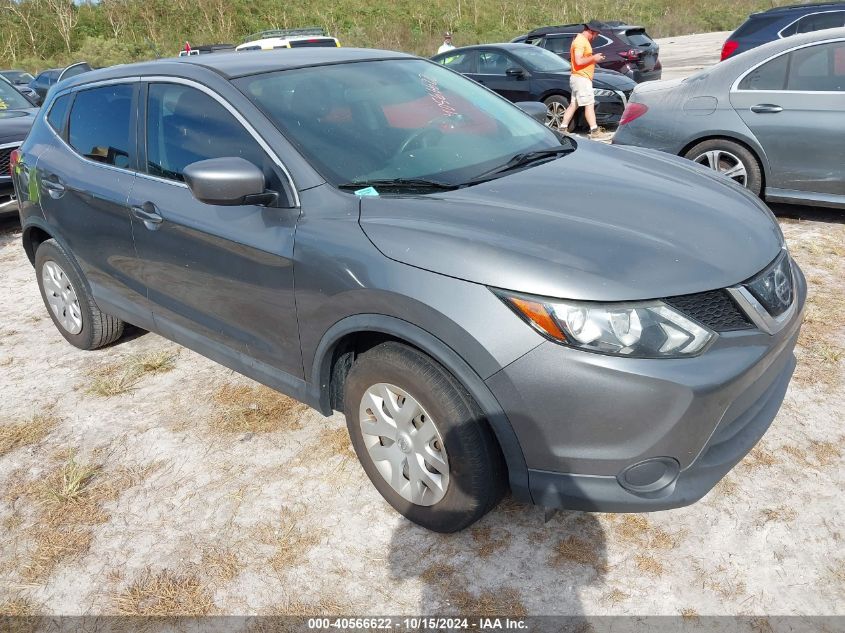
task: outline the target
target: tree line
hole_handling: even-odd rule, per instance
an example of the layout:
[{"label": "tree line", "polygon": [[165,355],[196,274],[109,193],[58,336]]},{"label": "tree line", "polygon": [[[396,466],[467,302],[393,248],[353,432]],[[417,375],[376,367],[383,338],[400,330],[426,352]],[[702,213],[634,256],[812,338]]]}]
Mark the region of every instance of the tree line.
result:
[{"label": "tree line", "polygon": [[603,0],[342,0],[137,0],[107,0],[75,2],[71,0],[1,0],[0,11],[0,67],[34,71],[82,60],[100,66],[175,55],[187,40],[193,45],[216,43],[240,43],[246,35],[265,29],[320,26],[341,40],[342,45],[386,48],[426,55],[434,54],[445,30],[453,31],[456,45],[508,40],[537,26],[578,22],[590,19],[621,19],[645,26],[653,37],[699,32],[735,29],[751,11],[764,9],[790,0]]}]

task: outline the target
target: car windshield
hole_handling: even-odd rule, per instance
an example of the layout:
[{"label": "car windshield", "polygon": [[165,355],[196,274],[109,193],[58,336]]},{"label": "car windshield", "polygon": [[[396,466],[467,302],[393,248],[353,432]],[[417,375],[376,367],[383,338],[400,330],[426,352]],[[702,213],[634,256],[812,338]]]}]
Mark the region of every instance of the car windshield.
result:
[{"label": "car windshield", "polygon": [[24,97],[10,84],[5,81],[0,81],[0,110],[9,110],[29,108],[35,107]]},{"label": "car windshield", "polygon": [[33,76],[27,72],[21,71],[8,71],[1,73],[11,82],[17,84],[23,84],[28,83],[33,80]]},{"label": "car windshield", "polygon": [[562,146],[560,137],[500,97],[464,77],[426,60],[407,59],[357,62],[296,69],[244,77],[234,82],[329,181],[336,185],[392,180],[427,180],[448,185],[458,185],[505,164],[518,154]]},{"label": "car windshield", "polygon": [[543,72],[568,72],[572,69],[570,63],[548,50],[535,46],[511,50],[514,55],[527,66],[531,69]]}]

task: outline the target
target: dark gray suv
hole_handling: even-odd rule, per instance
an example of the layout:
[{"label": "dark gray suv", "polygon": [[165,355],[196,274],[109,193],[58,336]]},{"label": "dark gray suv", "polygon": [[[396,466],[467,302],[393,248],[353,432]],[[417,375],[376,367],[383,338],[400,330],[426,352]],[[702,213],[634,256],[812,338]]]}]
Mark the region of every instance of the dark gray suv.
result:
[{"label": "dark gray suv", "polygon": [[23,241],[49,312],[62,336],[83,350],[115,342],[127,322],[158,333],[329,414],[344,411],[354,449],[375,487],[404,516],[435,531],[459,531],[493,508],[509,486],[516,499],[552,507],[629,512],[675,508],[698,500],[753,447],[771,424],[790,380],[807,286],[765,204],[715,173],[668,155],[571,139],[545,127],[499,96],[430,61],[382,50],[310,49],[179,58],[94,71],[57,84],[12,166],[22,214]]}]

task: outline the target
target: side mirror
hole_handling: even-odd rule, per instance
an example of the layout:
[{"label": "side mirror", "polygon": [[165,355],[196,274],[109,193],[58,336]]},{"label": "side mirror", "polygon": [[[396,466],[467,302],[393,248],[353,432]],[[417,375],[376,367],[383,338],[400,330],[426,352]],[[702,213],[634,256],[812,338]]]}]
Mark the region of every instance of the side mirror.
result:
[{"label": "side mirror", "polygon": [[547,118],[547,109],[546,105],[540,102],[532,101],[526,101],[522,102],[516,102],[515,105],[538,122],[545,125]]},{"label": "side mirror", "polygon": [[527,75],[526,71],[521,68],[515,67],[511,67],[506,69],[506,76],[515,78],[520,79],[524,79]]},{"label": "side mirror", "polygon": [[275,203],[279,195],[274,192],[266,192],[265,187],[266,182],[263,172],[251,162],[239,157],[228,157],[197,161],[184,168],[183,173],[185,182],[196,199],[205,204],[227,206],[252,205],[269,205]]}]

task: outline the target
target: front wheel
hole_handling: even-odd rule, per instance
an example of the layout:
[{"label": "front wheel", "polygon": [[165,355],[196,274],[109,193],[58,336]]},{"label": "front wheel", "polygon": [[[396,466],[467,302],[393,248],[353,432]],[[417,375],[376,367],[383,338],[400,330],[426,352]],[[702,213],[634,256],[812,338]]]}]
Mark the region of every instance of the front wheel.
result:
[{"label": "front wheel", "polygon": [[345,384],[345,413],[352,444],[365,471],[380,494],[400,513],[411,521],[436,532],[456,532],[475,522],[496,505],[506,490],[505,468],[501,452],[486,421],[472,398],[447,370],[420,351],[396,342],[386,342],[358,356],[350,371]]},{"label": "front wheel", "polygon": [[566,97],[559,95],[551,95],[544,100],[547,110],[546,125],[553,129],[568,132],[572,132],[575,127],[575,117],[570,121],[566,130],[563,129],[564,116],[566,109],[570,106],[570,101]]},{"label": "front wheel", "polygon": [[762,188],[762,173],[760,165],[755,156],[744,146],[726,139],[711,139],[698,144],[691,148],[684,156],[686,158],[720,173],[759,196]]}]

